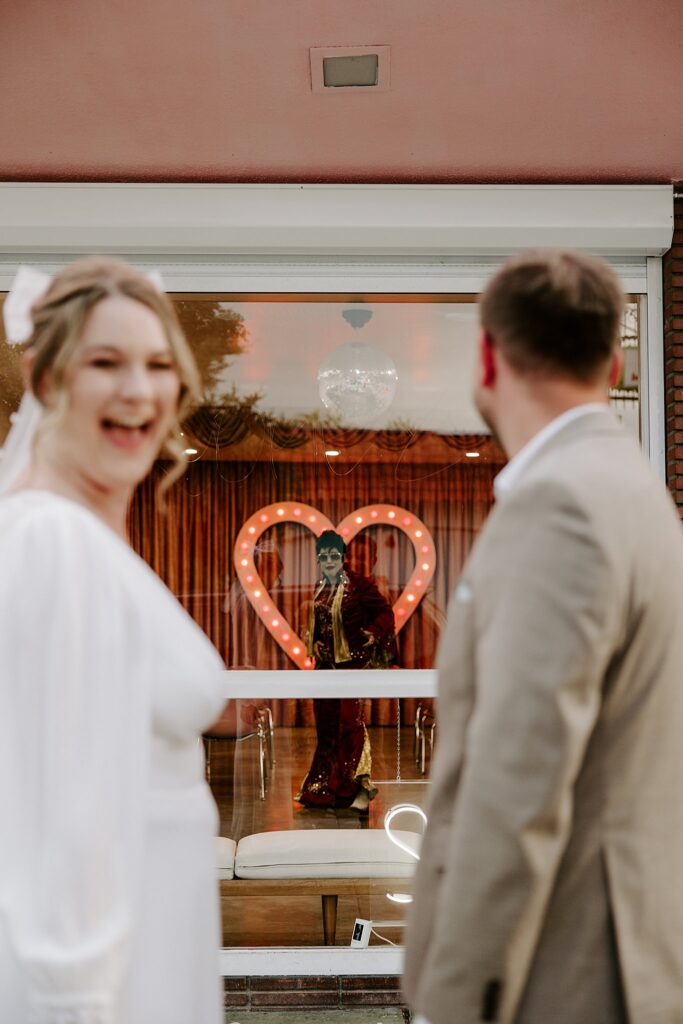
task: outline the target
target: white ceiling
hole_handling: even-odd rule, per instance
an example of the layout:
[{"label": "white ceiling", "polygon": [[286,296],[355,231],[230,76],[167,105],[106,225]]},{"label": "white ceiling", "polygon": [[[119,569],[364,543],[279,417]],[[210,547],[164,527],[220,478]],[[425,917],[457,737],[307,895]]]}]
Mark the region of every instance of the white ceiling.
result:
[{"label": "white ceiling", "polygon": [[251,339],[246,353],[229,357],[229,364],[221,376],[226,392],[234,385],[242,395],[259,391],[263,396],[258,409],[292,420],[314,412],[326,413],[318,394],[317,374],[320,364],[335,348],[351,341],[363,341],[380,348],[394,360],[398,373],[397,393],[389,410],[380,418],[352,425],[385,429],[400,422],[401,426],[450,434],[482,432],[485,428],[471,401],[477,326],[477,308],[475,303],[419,302],[371,302],[357,308],[372,309],[372,319],[360,329],[354,329],[342,318],[342,311],[351,305],[347,302],[231,302],[225,304],[243,316]]}]

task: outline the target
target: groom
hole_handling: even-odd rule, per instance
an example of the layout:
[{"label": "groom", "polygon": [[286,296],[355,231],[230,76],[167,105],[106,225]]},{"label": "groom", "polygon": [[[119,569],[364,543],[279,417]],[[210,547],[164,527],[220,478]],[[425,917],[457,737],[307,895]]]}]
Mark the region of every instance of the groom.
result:
[{"label": "groom", "polygon": [[607,407],[608,386],[620,376],[618,330],[623,300],[616,278],[604,263],[575,252],[530,252],[512,260],[493,278],[482,297],[476,404],[511,460],[495,481],[496,504],[455,589],[439,657],[439,742],[433,770],[429,815],[407,936],[405,989],[409,1002],[428,1024],[623,1024],[681,1024],[683,1018],[683,542],[680,523],[664,487]]}]

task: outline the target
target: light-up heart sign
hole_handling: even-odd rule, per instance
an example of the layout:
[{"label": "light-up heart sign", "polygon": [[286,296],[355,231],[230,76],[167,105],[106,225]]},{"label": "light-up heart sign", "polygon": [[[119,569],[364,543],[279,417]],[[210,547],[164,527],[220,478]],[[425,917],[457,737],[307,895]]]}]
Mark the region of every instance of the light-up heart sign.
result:
[{"label": "light-up heart sign", "polygon": [[286,501],[265,506],[253,514],[243,525],[235,542],[234,561],[238,577],[251,604],[269,632],[294,663],[301,669],[311,669],[315,666],[306,653],[306,645],[278,609],[257,571],[254,559],[256,543],[265,531],[280,523],[298,523],[310,530],[316,537],[325,529],[336,529],[347,544],[362,530],[375,525],[387,525],[395,527],[406,535],[412,544],[415,555],[415,566],[408,582],[393,607],[397,634],[403,628],[417,607],[434,574],[436,562],[435,544],[425,524],[412,513],[402,507],[388,504],[369,505],[355,510],[345,517],[336,528],[327,517],[314,507],[298,502]]}]

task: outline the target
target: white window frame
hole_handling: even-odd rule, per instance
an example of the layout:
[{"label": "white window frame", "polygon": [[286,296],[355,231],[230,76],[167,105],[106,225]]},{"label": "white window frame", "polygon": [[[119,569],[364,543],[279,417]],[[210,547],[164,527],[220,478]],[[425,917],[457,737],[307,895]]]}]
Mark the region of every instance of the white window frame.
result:
[{"label": "white window frame", "polygon": [[[139,265],[160,269],[169,292],[342,292],[479,293],[489,277],[512,251],[533,246],[577,247],[604,256],[617,271],[627,292],[645,297],[646,309],[641,338],[641,418],[643,445],[657,473],[665,479],[665,411],[662,278],[661,257],[671,245],[673,230],[673,190],[671,186],[496,185],[462,186],[380,185],[216,185],[33,183],[0,183],[0,291],[8,288],[19,264],[28,263],[53,273],[77,255],[94,251],[120,255]],[[365,949],[309,948],[226,949],[220,954],[223,975],[399,975],[403,964],[401,947]],[[434,671],[401,671],[354,674],[351,682],[360,696],[428,696],[436,692]],[[343,673],[309,673],[268,672],[258,691],[283,698],[336,692]],[[253,674],[226,673],[226,694],[245,697],[253,687]]]}]

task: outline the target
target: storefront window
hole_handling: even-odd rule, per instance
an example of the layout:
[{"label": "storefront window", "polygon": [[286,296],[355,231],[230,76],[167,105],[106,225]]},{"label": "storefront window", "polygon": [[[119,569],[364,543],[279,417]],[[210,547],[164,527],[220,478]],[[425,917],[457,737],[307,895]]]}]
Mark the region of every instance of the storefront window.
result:
[{"label": "storefront window", "polygon": [[[373,880],[364,883],[364,855],[353,837],[370,832],[383,837],[383,821],[388,808],[407,803],[425,806],[432,752],[433,702],[390,698],[362,702],[372,756],[371,779],[375,794],[365,815],[350,807],[304,806],[296,798],[313,761],[316,748],[316,713],[322,728],[338,719],[340,704],[347,706],[341,714],[353,722],[357,711],[355,699],[314,701],[264,700],[257,697],[236,703],[234,723],[240,738],[208,739],[211,782],[220,812],[221,834],[237,841],[266,834],[274,840],[252,856],[259,879],[248,878],[251,888],[244,894],[244,885],[227,881],[221,884],[223,939],[224,946],[322,946],[325,940],[321,898],[326,888],[320,877],[346,871],[349,881],[338,896],[334,944],[349,946],[355,918],[401,922],[407,908],[388,897],[410,893],[410,877],[396,877],[409,866],[391,867],[392,855],[387,852],[385,864],[377,863]],[[266,707],[272,711],[274,764],[269,762],[268,737],[260,738],[258,718]],[[396,818],[395,829],[419,834],[422,822],[414,813]],[[424,726],[424,774],[421,743],[416,744],[415,717],[418,710]],[[383,933],[392,941],[402,942],[402,929],[393,926]],[[265,779],[261,779],[260,743],[265,742]],[[268,864],[276,874],[286,872],[290,877],[268,880]],[[239,872],[250,876],[248,855]],[[289,836],[299,836],[299,845],[292,846]],[[406,858],[397,850],[395,859]],[[382,941],[373,935],[372,945]]]},{"label": "storefront window", "polygon": [[[134,539],[218,646],[229,669],[245,671],[250,697],[225,715],[226,739],[208,739],[211,782],[219,806],[222,834],[239,842],[266,833],[276,845],[293,834],[300,837],[302,859],[312,859],[313,843],[328,842],[345,858],[344,844],[362,832],[382,837],[385,813],[399,803],[425,806],[433,742],[439,738],[433,699],[394,694],[364,700],[353,688],[367,670],[433,669],[449,595],[492,504],[492,483],[505,458],[477,415],[471,399],[477,336],[477,310],[474,296],[305,296],[175,296],[175,302],[207,381],[206,403],[185,425],[191,467],[171,500],[165,522],[149,534],[146,517],[153,502],[154,481],[142,488],[132,519]],[[314,882],[305,896],[289,877],[279,887],[262,879],[243,897],[240,886],[222,883],[224,944],[318,946],[325,940],[320,892]],[[400,922],[406,907],[389,899],[386,892],[409,893],[409,878],[401,885],[389,866],[381,871],[388,880],[339,894],[334,942],[348,946],[355,917]],[[310,676],[311,697],[264,699],[258,694],[265,672],[290,669]],[[326,697],[329,677],[347,668],[344,698]],[[395,828],[420,834],[421,819],[407,814]],[[402,929],[390,926],[384,936],[400,943]],[[329,530],[323,548],[315,540]],[[310,872],[326,874],[320,863]]]},{"label": "storefront window", "polygon": [[[322,576],[314,541],[324,528],[343,531],[346,570],[367,580],[396,611],[397,648],[385,659],[386,667],[432,668],[449,594],[492,502],[492,481],[505,458],[480,421],[470,397],[474,368],[477,310],[472,296],[394,297],[301,296],[285,301],[273,297],[179,296],[174,299],[207,381],[206,402],[185,425],[190,465],[173,498],[164,522],[151,532],[147,523],[156,481],[143,486],[132,517],[133,540],[216,643],[228,666],[271,670],[313,667],[307,634],[315,592]],[[320,383],[319,374],[326,360],[369,359],[370,368],[341,365],[341,383]],[[395,368],[393,397],[379,415],[376,408],[384,399],[383,359]],[[379,668],[377,648],[372,647],[365,662]],[[359,630],[371,624],[357,616]],[[326,385],[328,406],[320,399]],[[364,660],[353,655],[353,668]]]},{"label": "storefront window", "polygon": [[[183,427],[189,463],[185,476],[169,491],[165,512],[159,506],[155,488],[166,467],[161,463],[137,493],[129,522],[133,545],[160,575],[215,644],[229,670],[242,670],[252,682],[206,738],[210,782],[219,808],[222,835],[237,841],[264,833],[381,832],[387,810],[398,803],[425,804],[433,745],[439,738],[436,702],[386,686],[383,696],[365,700],[360,685],[364,671],[432,670],[451,590],[493,503],[493,480],[505,457],[479,418],[471,400],[477,341],[476,295],[239,295],[177,294],[172,297],[204,376],[204,400]],[[224,945],[320,945],[323,940],[319,886],[306,894],[275,879],[260,894],[222,885]],[[640,305],[629,300],[622,327],[624,371],[610,401],[628,429],[640,436]],[[348,946],[355,917],[401,920],[406,908],[388,898],[380,885],[339,896],[335,942]],[[0,441],[20,398],[19,352],[0,344]],[[262,696],[264,674],[290,669],[310,674],[311,696]],[[346,668],[344,698],[327,696],[327,677]],[[396,828],[420,833],[421,821],[415,817],[396,822]],[[401,929],[388,929],[387,938],[401,942]],[[323,530],[331,531],[323,548],[315,542]]]}]

